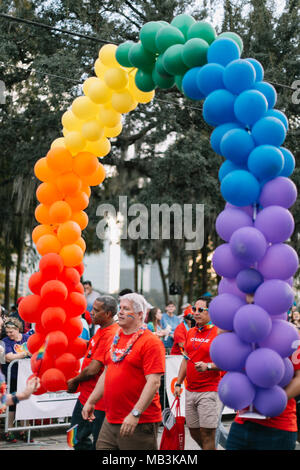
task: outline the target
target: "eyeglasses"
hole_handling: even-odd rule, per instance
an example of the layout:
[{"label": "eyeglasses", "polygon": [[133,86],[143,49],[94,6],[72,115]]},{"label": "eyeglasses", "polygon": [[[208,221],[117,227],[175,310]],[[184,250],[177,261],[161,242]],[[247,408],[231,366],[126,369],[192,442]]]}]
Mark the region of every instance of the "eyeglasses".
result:
[{"label": "eyeglasses", "polygon": [[208,308],[206,308],[198,307],[200,308],[192,307],[193,312],[197,312],[197,311],[201,313],[204,311],[208,311]]}]

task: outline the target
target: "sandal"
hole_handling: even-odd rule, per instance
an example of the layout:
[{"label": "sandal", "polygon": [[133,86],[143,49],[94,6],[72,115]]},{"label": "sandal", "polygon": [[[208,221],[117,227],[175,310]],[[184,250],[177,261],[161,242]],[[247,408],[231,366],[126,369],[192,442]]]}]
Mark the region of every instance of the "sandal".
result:
[{"label": "sandal", "polygon": [[17,438],[16,440],[15,436],[12,432],[8,432],[3,435],[3,439],[7,442],[11,443],[15,443],[17,442]]}]

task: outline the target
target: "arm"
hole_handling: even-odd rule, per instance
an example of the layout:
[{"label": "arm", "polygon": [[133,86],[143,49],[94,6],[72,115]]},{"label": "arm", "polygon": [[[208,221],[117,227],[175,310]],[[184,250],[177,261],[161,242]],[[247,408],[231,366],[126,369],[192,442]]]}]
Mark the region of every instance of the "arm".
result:
[{"label": "arm", "polygon": [[9,363],[13,361],[18,359],[22,359],[28,356],[26,352],[24,351],[25,352],[15,353],[8,353],[5,355],[5,359],[7,363]]},{"label": "arm", "polygon": [[[186,376],[187,365],[187,361],[184,357],[180,366],[177,381],[178,384],[182,384]],[[177,396],[175,397],[180,396],[181,391],[181,387],[178,385],[176,387],[175,385],[174,395]]]},{"label": "arm", "polygon": [[89,397],[82,410],[82,415],[85,420],[93,421],[95,418],[94,414],[95,404],[102,398],[104,391],[104,386],[106,371],[106,367],[103,372],[99,378],[95,387],[93,391]]},{"label": "arm", "polygon": [[[161,374],[150,374],[145,376],[146,382],[139,399],[133,408],[138,410],[141,414],[148,408],[152,401],[155,395],[159,389],[161,381]],[[130,413],[124,420],[121,427],[120,432],[120,437],[128,436],[132,435],[139,421],[139,417],[135,417]]]},{"label": "arm", "polygon": [[89,365],[82,370],[79,375],[67,381],[68,388],[67,391],[69,393],[75,393],[79,384],[79,383],[87,381],[94,377],[95,375],[99,373],[99,372],[103,366],[103,365],[100,361],[96,360],[92,360]]},{"label": "arm", "polygon": [[[17,392],[15,395],[19,401],[25,400],[29,398],[33,392],[34,392],[39,388],[40,384],[40,379],[37,377],[32,377],[32,378],[28,380],[26,387],[23,392]],[[6,405],[9,406],[15,405],[12,398],[12,394],[8,394],[6,398]]]},{"label": "arm", "polygon": [[300,370],[296,370],[293,378],[290,383],[289,383],[285,389],[288,399],[290,399],[295,397],[300,394]]}]

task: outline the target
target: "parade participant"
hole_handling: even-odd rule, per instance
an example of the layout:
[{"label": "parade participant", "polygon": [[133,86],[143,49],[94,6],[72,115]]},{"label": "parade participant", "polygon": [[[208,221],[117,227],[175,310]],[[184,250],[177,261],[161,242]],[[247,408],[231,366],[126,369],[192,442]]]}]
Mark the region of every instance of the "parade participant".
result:
[{"label": "parade participant", "polygon": [[[99,400],[95,406],[95,420],[90,422],[82,418],[82,409],[103,371],[105,354],[109,349],[118,326],[114,321],[114,317],[117,311],[117,302],[113,297],[105,295],[99,297],[95,300],[91,314],[93,324],[100,326],[95,334],[91,339],[83,361],[80,374],[68,381],[68,393],[74,393],[78,391],[80,394],[74,408],[71,421],[71,428],[78,423],[76,438],[77,442],[74,446],[74,450],[94,450],[97,440],[105,415],[105,408],[103,400]],[[89,437],[92,433],[93,440]]]},{"label": "parade participant", "polygon": [[98,381],[96,387],[84,406],[82,415],[86,419],[93,420],[95,404],[103,395],[106,406],[106,416],[97,441],[97,450],[109,449],[114,450],[157,450],[157,435],[158,425],[162,419],[161,407],[158,393],[161,377],[165,370],[165,356],[162,342],[148,330],[144,322],[147,306],[144,296],[134,293],[121,296],[118,317],[119,329],[114,339],[109,352],[105,356],[105,370]]},{"label": "parade participant", "polygon": [[184,349],[184,357],[181,364],[178,375],[178,380],[175,386],[174,396],[180,396],[181,386],[185,378],[187,383],[185,393],[185,409],[186,423],[192,437],[199,445],[204,450],[211,450],[215,449],[215,435],[219,420],[221,405],[217,391],[221,375],[214,363],[212,363],[209,352],[212,341],[218,335],[218,329],[211,323],[208,308],[208,298],[198,299],[193,308],[194,318],[196,325],[188,331]]},{"label": "parade participant", "polygon": [[187,333],[191,327],[194,322],[193,313],[192,307],[190,306],[184,310],[183,319],[181,323],[177,326],[174,332],[174,342],[171,351],[171,355],[181,355],[184,348],[185,340],[186,342]]},{"label": "parade participant", "polygon": [[168,354],[169,354],[173,345],[174,339],[174,334],[175,328],[179,325],[180,321],[180,319],[175,313],[176,308],[175,304],[171,301],[169,302],[168,302],[165,309],[167,311],[163,314],[162,318],[161,323],[163,329],[168,331],[169,334],[165,335],[163,339],[163,343],[165,347],[167,355]]}]

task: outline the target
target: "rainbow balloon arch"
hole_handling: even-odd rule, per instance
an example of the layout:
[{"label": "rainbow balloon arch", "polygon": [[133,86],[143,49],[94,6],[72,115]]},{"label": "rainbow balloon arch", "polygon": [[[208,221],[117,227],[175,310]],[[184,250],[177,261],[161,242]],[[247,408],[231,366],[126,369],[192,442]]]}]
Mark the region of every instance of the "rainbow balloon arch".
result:
[{"label": "rainbow balloon arch", "polygon": [[[287,320],[287,312],[293,304],[293,277],[298,267],[298,255],[286,242],[294,231],[294,220],[288,209],[295,203],[297,195],[296,187],[290,178],[295,166],[295,160],[291,152],[282,146],[288,129],[288,119],[280,110],[274,109],[277,97],[274,87],[265,81],[263,67],[256,59],[242,59],[243,40],[233,31],[217,35],[215,29],[208,23],[184,14],[175,17],[170,24],[163,21],[147,22],[141,29],[138,43],[128,41],[118,46],[111,44],[103,46],[94,65],[95,75],[84,82],[83,93],[62,116],[62,136],[53,141],[47,155],[37,161],[34,172],[40,182],[36,194],[39,204],[34,212],[38,224],[31,235],[40,256],[39,271],[30,276],[29,287],[32,293],[21,302],[19,311],[23,320],[35,323],[35,333],[28,339],[32,372],[41,378],[41,387],[38,392],[66,390],[67,380],[78,373],[80,359],[86,351],[86,344],[79,336],[82,330],[80,317],[87,307],[80,278],[84,270],[83,260],[85,245],[82,232],[88,224],[87,209],[92,186],[100,185],[105,178],[105,170],[99,160],[110,152],[110,139],[122,132],[122,114],[131,112],[140,103],[149,103],[154,97],[156,88],[167,89],[175,85],[185,96],[194,101],[203,101],[203,119],[214,128],[210,139],[213,150],[225,159],[219,170],[220,190],[227,204],[216,220],[216,231],[224,242],[213,253],[213,268],[222,278],[210,307],[211,318],[215,325],[226,331],[214,340],[211,347],[211,357],[218,367],[226,372],[219,385],[219,395],[225,405],[236,410],[249,407],[266,416],[276,416],[286,408],[287,398],[284,388],[293,377],[293,366],[290,358],[299,345],[299,333]],[[246,294],[254,295],[253,303],[247,303]]]}]

